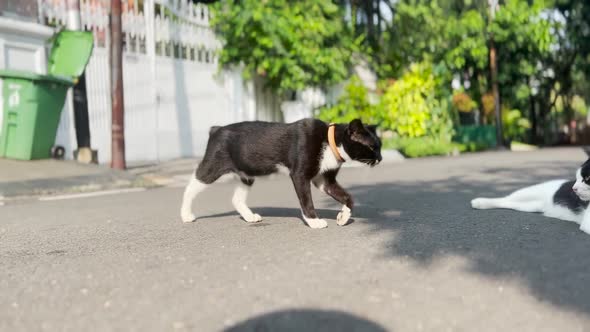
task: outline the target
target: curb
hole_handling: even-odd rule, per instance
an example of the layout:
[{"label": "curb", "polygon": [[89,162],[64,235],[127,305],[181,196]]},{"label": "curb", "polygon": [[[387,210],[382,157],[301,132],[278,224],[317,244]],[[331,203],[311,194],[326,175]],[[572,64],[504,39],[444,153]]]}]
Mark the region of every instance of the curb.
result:
[{"label": "curb", "polygon": [[134,179],[118,179],[114,181],[101,183],[94,181],[90,181],[84,184],[77,184],[69,186],[65,185],[68,181],[66,180],[54,187],[37,188],[29,191],[22,190],[10,195],[5,194],[7,193],[0,194],[0,206],[6,206],[33,200],[53,200],[49,197],[68,195],[82,195],[108,191],[125,191],[154,188],[161,186],[141,176]]}]

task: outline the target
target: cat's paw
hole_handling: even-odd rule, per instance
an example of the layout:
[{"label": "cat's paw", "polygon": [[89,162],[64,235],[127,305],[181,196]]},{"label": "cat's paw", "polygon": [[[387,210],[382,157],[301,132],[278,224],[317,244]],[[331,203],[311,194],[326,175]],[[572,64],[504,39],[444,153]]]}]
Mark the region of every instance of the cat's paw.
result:
[{"label": "cat's paw", "polygon": [[342,210],[341,211],[337,216],[337,225],[342,226],[346,225],[348,222],[351,216],[351,211],[347,206],[343,206]]},{"label": "cat's paw", "polygon": [[188,223],[196,221],[196,216],[192,213],[188,212],[190,213],[183,213],[181,216],[181,218],[184,223]]},{"label": "cat's paw", "polygon": [[472,208],[477,209],[487,209],[489,208],[488,199],[484,198],[476,198],[471,201],[471,204]]},{"label": "cat's paw", "polygon": [[264,219],[258,214],[252,213],[248,218],[244,218],[245,221],[249,223],[254,223],[262,221]]},{"label": "cat's paw", "polygon": [[322,219],[317,218],[313,219],[305,218],[306,223],[307,223],[310,228],[317,229],[326,228],[328,225],[326,221]]}]

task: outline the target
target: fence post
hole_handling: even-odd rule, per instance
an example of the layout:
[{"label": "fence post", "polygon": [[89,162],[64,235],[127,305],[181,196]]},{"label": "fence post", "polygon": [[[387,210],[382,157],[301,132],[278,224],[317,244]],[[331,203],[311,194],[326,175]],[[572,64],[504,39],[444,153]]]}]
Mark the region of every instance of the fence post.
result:
[{"label": "fence post", "polygon": [[150,66],[151,82],[150,87],[151,89],[150,94],[153,101],[153,107],[155,126],[155,131],[154,135],[155,141],[155,146],[156,160],[159,161],[158,130],[159,126],[158,113],[158,107],[159,101],[157,85],[156,62],[156,47],[155,24],[155,7],[154,0],[144,0],[144,8],[143,8],[145,23],[145,36],[146,54],[149,60]]},{"label": "fence post", "polygon": [[122,31],[121,0],[111,0],[111,25],[111,47],[110,54],[111,92],[112,114],[111,137],[112,150],[111,167],[117,169],[126,169],[125,154],[124,121],[124,110],[122,54]]}]

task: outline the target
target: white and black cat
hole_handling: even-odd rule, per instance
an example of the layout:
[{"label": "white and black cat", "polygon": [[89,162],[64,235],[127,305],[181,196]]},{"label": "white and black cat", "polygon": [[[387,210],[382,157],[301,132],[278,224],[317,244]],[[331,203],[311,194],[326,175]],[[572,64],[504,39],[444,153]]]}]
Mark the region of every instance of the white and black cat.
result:
[{"label": "white and black cat", "polygon": [[375,126],[366,126],[358,119],[352,121],[348,124],[329,125],[317,119],[305,119],[289,124],[261,122],[243,122],[220,127],[212,127],[204,157],[185,190],[181,210],[181,217],[184,222],[193,222],[196,218],[192,212],[192,204],[197,194],[224,175],[233,174],[240,180],[233,195],[232,202],[235,208],[246,222],[258,222],[262,220],[261,216],[252,212],[246,204],[247,195],[256,177],[282,172],[290,175],[300,204],[304,221],[312,228],[321,228],[328,227],[326,221],[318,217],[315,211],[311,194],[311,183],[343,205],[341,212],[337,215],[337,225],[344,225],[348,222],[353,206],[353,199],[335,180],[341,165],[347,160],[355,160],[373,166],[381,161],[381,143],[375,131]]},{"label": "white and black cat", "polygon": [[545,216],[575,222],[580,224],[580,230],[586,233],[590,234],[590,211],[588,208],[590,200],[590,158],[576,171],[576,181],[560,180],[550,181],[519,190],[505,197],[499,198],[477,198],[471,201],[472,207],[476,209],[491,209],[498,208],[509,209],[526,212],[532,212],[543,213]]}]

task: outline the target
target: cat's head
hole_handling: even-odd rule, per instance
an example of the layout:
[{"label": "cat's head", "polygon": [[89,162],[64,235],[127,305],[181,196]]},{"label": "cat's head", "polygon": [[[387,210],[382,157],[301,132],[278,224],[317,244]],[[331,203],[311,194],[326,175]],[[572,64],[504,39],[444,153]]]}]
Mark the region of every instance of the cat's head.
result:
[{"label": "cat's head", "polygon": [[586,201],[590,201],[590,158],[576,171],[576,181],[573,187],[574,192],[576,193],[581,200]]},{"label": "cat's head", "polygon": [[358,118],[349,123],[345,131],[342,144],[345,152],[351,159],[373,166],[382,161],[381,150],[381,142],[376,133],[376,126],[372,125],[364,125]]}]

